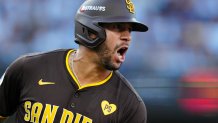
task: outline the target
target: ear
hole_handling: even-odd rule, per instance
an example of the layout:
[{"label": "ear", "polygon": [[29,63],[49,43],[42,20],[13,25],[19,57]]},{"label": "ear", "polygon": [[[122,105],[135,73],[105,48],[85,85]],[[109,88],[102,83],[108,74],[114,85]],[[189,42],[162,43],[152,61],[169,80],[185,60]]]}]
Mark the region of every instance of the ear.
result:
[{"label": "ear", "polygon": [[90,31],[88,31],[88,35],[91,40],[95,40],[97,37],[97,35]]}]

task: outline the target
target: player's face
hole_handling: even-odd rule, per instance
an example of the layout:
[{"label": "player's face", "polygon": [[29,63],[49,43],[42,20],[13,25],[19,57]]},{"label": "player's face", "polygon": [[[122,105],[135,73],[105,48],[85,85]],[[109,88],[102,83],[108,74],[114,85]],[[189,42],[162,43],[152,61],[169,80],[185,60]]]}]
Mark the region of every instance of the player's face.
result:
[{"label": "player's face", "polygon": [[129,46],[131,39],[131,24],[125,23],[114,23],[110,24],[104,24],[103,27],[105,28],[106,34],[107,35],[106,38],[105,42],[103,43],[98,47],[97,48],[97,53],[100,59],[100,62],[106,69],[111,70],[115,70],[119,69],[121,65],[125,60],[126,53],[129,47]]}]

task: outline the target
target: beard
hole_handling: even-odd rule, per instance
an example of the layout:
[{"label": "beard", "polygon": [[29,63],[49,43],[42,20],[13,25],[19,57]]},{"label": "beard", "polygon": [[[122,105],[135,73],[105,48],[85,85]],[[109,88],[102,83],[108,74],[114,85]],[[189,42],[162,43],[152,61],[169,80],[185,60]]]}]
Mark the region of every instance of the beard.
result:
[{"label": "beard", "polygon": [[109,48],[103,41],[103,43],[95,48],[94,49],[94,50],[97,54],[100,59],[100,63],[104,68],[108,70],[114,70],[112,71],[117,70],[119,69],[121,65],[115,65],[115,63],[113,63],[112,58],[113,55],[119,47],[117,44],[113,51],[109,49]]}]

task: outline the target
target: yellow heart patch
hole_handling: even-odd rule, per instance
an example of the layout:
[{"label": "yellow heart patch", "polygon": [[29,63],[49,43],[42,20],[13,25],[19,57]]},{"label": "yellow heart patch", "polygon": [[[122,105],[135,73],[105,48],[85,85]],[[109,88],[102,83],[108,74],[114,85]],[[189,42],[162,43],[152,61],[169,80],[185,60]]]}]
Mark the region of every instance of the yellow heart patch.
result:
[{"label": "yellow heart patch", "polygon": [[116,111],[117,108],[115,104],[109,104],[109,102],[105,100],[103,100],[101,104],[102,112],[103,110],[104,115],[108,115]]}]

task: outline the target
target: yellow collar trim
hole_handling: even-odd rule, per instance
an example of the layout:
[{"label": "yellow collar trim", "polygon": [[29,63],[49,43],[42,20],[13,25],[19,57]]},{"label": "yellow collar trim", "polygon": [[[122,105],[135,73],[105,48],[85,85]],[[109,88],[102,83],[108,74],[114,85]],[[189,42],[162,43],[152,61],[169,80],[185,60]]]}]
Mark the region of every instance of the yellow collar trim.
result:
[{"label": "yellow collar trim", "polygon": [[103,80],[99,82],[96,82],[92,84],[88,84],[84,86],[81,86],[76,78],[74,74],[71,70],[68,62],[69,58],[71,52],[75,52],[75,50],[71,50],[69,51],[68,51],[65,62],[66,63],[66,67],[71,76],[78,86],[80,88],[78,90],[89,87],[94,86],[98,86],[103,84],[107,82],[112,76],[113,72],[110,73],[108,77]]}]

